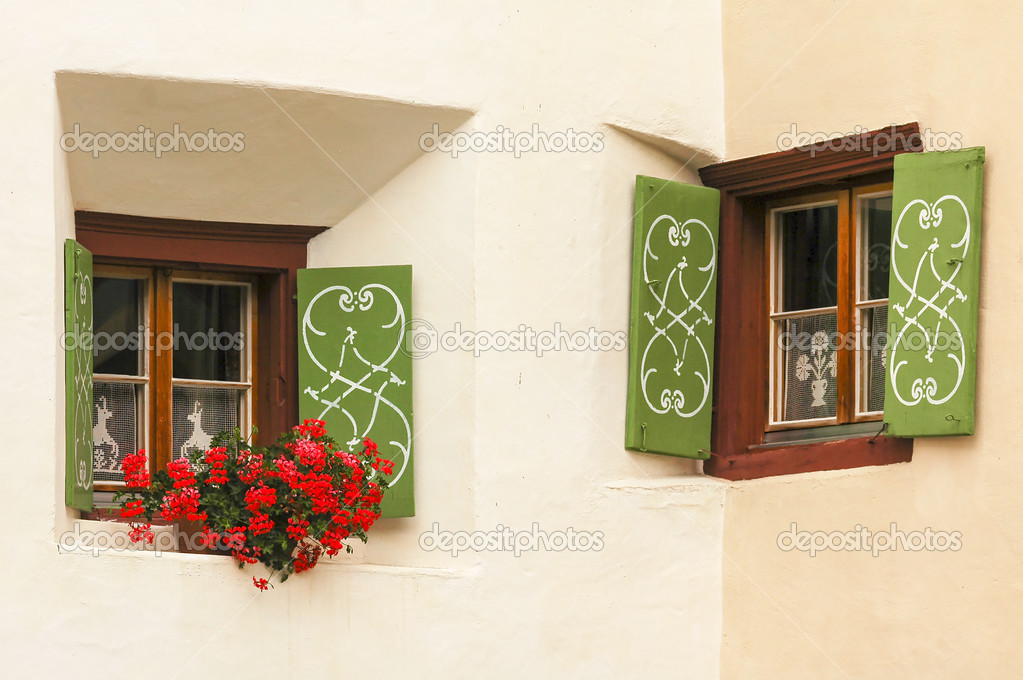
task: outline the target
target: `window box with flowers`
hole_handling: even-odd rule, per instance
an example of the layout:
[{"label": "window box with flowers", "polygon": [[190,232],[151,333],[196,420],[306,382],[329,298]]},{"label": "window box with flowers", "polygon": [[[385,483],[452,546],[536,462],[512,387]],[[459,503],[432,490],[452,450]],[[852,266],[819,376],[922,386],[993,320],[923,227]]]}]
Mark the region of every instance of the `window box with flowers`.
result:
[{"label": "window box with flowers", "polygon": [[[121,517],[131,522],[131,539],[142,543],[153,542],[152,522],[157,515],[170,522],[187,521],[201,523],[203,545],[212,550],[232,555],[242,567],[260,562],[284,582],[290,575],[312,569],[323,555],[330,557],[353,549],[343,542],[352,537],[366,542],[367,532],[381,515],[380,505],[394,464],[380,456],[376,444],[367,438],[358,452],[347,452],[328,436],[322,420],[308,420],[280,436],[275,444],[263,449],[253,448],[238,430],[216,436],[209,448],[169,462],[166,469],[150,475],[144,450],[124,458],[125,490],[117,495],[121,503]],[[252,576],[254,585],[262,591],[270,587],[268,578]]]}]

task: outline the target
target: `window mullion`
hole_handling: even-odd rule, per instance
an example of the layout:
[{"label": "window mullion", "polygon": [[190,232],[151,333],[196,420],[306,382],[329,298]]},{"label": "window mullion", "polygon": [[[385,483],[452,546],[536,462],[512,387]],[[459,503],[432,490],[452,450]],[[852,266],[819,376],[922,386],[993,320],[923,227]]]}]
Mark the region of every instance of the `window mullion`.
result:
[{"label": "window mullion", "polygon": [[837,299],[838,297],[836,352],[837,386],[837,412],[838,422],[843,423],[851,422],[855,414],[854,363],[855,352],[846,340],[852,337],[854,326],[854,314],[856,298],[855,281],[856,274],[854,221],[850,212],[852,208],[849,192],[842,192],[839,197],[838,224]]},{"label": "window mullion", "polygon": [[173,349],[172,344],[174,339],[172,311],[173,307],[171,269],[158,269],[155,274],[154,340],[153,376],[154,430],[153,440],[156,452],[155,461],[157,469],[163,469],[171,459],[172,439],[172,389]]}]

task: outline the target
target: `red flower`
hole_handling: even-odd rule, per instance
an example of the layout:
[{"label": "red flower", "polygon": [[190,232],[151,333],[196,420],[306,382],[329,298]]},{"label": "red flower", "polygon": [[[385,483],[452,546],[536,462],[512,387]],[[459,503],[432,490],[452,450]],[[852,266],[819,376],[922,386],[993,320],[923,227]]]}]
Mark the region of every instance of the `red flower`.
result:
[{"label": "red flower", "polygon": [[[349,549],[349,538],[366,539],[366,531],[375,523],[387,484],[378,476],[392,474],[394,463],[380,456],[376,443],[366,438],[361,448],[348,453],[328,438],[323,420],[306,420],[269,448],[252,450],[248,440],[238,434],[220,436],[225,445],[211,448],[198,455],[172,461],[164,472],[150,476],[144,450],[126,457],[123,465],[127,490],[121,494],[121,515],[131,522],[131,540],[154,541],[150,525],[134,523],[151,517],[156,507],[169,522],[188,518],[203,522],[202,541],[208,547],[226,548],[240,564],[282,565],[282,576],[314,568],[323,555],[332,556]],[[253,577],[253,585],[263,592],[272,586],[267,578]]]},{"label": "red flower", "polygon": [[287,520],[289,525],[286,530],[287,535],[295,541],[300,541],[308,535],[308,528],[310,524],[308,520],[292,517]]},{"label": "red flower", "polygon": [[238,472],[239,479],[244,483],[251,484],[255,482],[264,475],[263,465],[263,458],[262,454],[249,452],[246,454],[239,454],[237,462],[241,468]]},{"label": "red flower", "polygon": [[143,524],[131,523],[130,525],[129,538],[134,542],[140,542],[144,540],[151,544],[154,542],[154,532],[151,531],[151,524]]},{"label": "red flower", "polygon": [[147,467],[148,459],[144,450],[140,450],[135,454],[130,454],[126,455],[122,463],[122,468],[124,472],[124,479],[125,485],[129,488],[148,488],[151,483],[150,476]]},{"label": "red flower", "polygon": [[209,483],[216,484],[226,484],[229,480],[226,471],[225,464],[228,458],[225,447],[216,447],[207,451],[205,457],[205,462],[210,466],[209,471]]},{"label": "red flower", "polygon": [[295,443],[293,450],[300,463],[311,468],[317,472],[322,471],[326,463],[326,451],[322,444],[308,439],[302,439]]},{"label": "red flower", "polygon": [[323,437],[326,433],[325,426],[325,422],[321,420],[309,419],[304,420],[302,425],[296,427],[293,429],[303,437]]},{"label": "red flower", "polygon": [[276,489],[261,484],[250,488],[246,492],[245,497],[246,507],[250,512],[255,513],[264,507],[269,507],[275,504],[277,499],[276,493]]},{"label": "red flower", "polygon": [[273,461],[277,469],[276,476],[293,488],[297,483],[298,471],[297,467],[293,461],[282,456],[280,456]]},{"label": "red flower", "polygon": [[145,510],[142,499],[134,499],[126,502],[120,511],[120,516],[123,518],[132,518],[144,514]]},{"label": "red flower", "polygon": [[253,537],[268,533],[272,530],[275,524],[266,514],[260,513],[253,513],[252,518],[248,526],[248,530]]},{"label": "red flower", "polygon": [[220,534],[211,530],[208,526],[204,526],[202,533],[202,544],[208,548],[213,549],[220,539]]},{"label": "red flower", "polygon": [[226,532],[222,537],[225,541],[227,547],[233,550],[237,551],[242,549],[246,542],[245,527],[239,527],[234,527]]},{"label": "red flower", "polygon": [[169,491],[165,494],[162,504],[162,516],[169,521],[184,519],[203,521],[207,520],[206,513],[199,513],[200,494],[196,487],[192,486],[177,491]]},{"label": "red flower", "polygon": [[389,475],[393,473],[393,469],[394,463],[390,460],[381,457],[376,454],[371,465],[373,469],[381,471],[384,475]]},{"label": "red flower", "polygon": [[321,555],[321,548],[312,546],[302,546],[295,558],[294,565],[295,573],[300,573],[314,567],[317,563]]},{"label": "red flower", "polygon": [[195,486],[196,482],[195,476],[189,461],[185,458],[180,458],[167,463],[167,470],[173,482],[173,488],[180,489]]}]

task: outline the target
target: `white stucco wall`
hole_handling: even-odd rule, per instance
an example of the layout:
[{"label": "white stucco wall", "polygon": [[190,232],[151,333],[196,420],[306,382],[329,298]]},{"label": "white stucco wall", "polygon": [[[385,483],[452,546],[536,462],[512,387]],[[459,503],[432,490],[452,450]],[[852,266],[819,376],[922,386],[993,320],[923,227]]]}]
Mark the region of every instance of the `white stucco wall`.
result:
[{"label": "white stucco wall", "polygon": [[[199,2],[176,5],[119,2],[92,9],[72,3],[0,8],[0,153],[0,243],[7,262],[0,274],[0,350],[7,359],[0,408],[8,472],[0,482],[7,529],[1,532],[0,648],[5,678],[68,673],[91,678],[143,673],[163,677],[294,676],[373,663],[378,677],[717,677],[721,631],[721,551],[725,486],[697,475],[694,463],[628,453],[622,449],[627,362],[625,352],[437,354],[416,361],[417,517],[379,522],[367,547],[261,595],[226,558],[168,554],[60,552],[56,543],[76,518],[62,503],[63,397],[61,241],[72,234],[74,208],[209,219],[336,224],[310,246],[310,266],[412,262],[416,316],[443,332],[456,322],[476,330],[551,329],[621,331],[627,328],[633,177],[639,173],[695,181],[694,166],[724,153],[720,12],[715,3],[692,2],[594,8],[582,3],[462,3],[444,8],[322,1],[303,8],[257,1],[236,12]],[[236,157],[70,158],[56,147],[61,132],[80,121],[130,130],[137,124],[240,128],[251,147]],[[487,132],[497,129],[601,132],[605,143],[601,153],[467,154],[456,159],[411,148],[418,124]],[[540,529],[603,532],[601,552],[476,553],[454,557],[419,549],[419,536],[436,522],[442,530]],[[346,133],[376,115],[384,132],[372,126]]]}]

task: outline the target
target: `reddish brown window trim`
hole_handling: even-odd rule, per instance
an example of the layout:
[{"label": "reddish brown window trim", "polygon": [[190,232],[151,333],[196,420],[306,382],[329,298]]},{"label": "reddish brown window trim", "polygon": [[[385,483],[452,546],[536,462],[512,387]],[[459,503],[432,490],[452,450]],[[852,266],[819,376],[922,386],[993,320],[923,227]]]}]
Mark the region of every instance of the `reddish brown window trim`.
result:
[{"label": "reddish brown window trim", "polygon": [[209,269],[257,274],[258,325],[257,334],[257,396],[255,420],[259,428],[257,443],[265,444],[298,421],[297,384],[297,270],[306,266],[308,241],[329,227],[253,224],[180,220],[77,211],[75,215],[76,239],[92,252],[96,263],[172,267],[176,269]]},{"label": "reddish brown window trim", "polygon": [[704,473],[734,481],[786,474],[907,462],[912,459],[913,440],[881,436],[851,438],[825,442],[764,446],[768,401],[768,364],[762,355],[747,348],[767,346],[765,278],[767,270],[764,233],[766,200],[806,192],[850,188],[854,185],[891,181],[895,154],[923,151],[919,127],[916,121],[851,136],[825,147],[800,148],[705,166],[699,170],[703,184],[721,190],[718,297],[712,438],[712,455],[704,464]]}]

